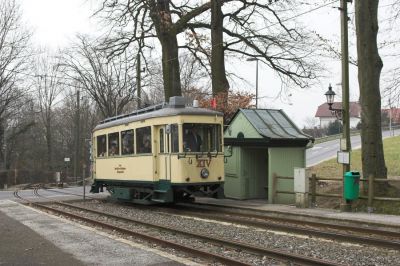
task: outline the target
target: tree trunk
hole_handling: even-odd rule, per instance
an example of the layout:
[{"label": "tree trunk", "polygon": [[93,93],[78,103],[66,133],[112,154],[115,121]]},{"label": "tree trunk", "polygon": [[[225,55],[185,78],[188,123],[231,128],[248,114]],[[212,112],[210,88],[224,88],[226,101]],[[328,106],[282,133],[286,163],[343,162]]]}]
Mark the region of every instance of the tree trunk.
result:
[{"label": "tree trunk", "polygon": [[216,95],[220,93],[226,93],[229,89],[229,83],[226,77],[224,57],[223,38],[223,17],[221,0],[212,0],[211,11],[211,37],[212,47],[211,58],[212,88],[213,95]]},{"label": "tree trunk", "polygon": [[169,0],[158,0],[156,4],[155,12],[151,12],[150,15],[154,23],[156,31],[162,47],[162,61],[163,75],[165,100],[167,100],[172,96],[181,96],[181,90],[180,73],[178,51],[178,44],[176,34],[177,34],[172,22],[170,9],[169,6]]},{"label": "tree trunk", "polygon": [[377,16],[379,0],[355,0],[356,20],[357,47],[358,63],[358,78],[360,90],[361,118],[362,130],[361,128],[362,150],[362,163],[363,175],[366,177],[372,176],[378,178],[387,178],[387,170],[385,163],[383,149],[381,126],[381,101],[380,88],[379,84],[381,71],[383,64],[378,52],[377,42],[378,24]]},{"label": "tree trunk", "polygon": [[181,92],[180,71],[178,53],[178,46],[177,39],[175,33],[171,34],[172,33],[167,33],[160,36],[160,40],[162,47],[162,62],[163,74],[164,88],[165,100],[168,101],[169,97],[176,96],[181,96]]}]

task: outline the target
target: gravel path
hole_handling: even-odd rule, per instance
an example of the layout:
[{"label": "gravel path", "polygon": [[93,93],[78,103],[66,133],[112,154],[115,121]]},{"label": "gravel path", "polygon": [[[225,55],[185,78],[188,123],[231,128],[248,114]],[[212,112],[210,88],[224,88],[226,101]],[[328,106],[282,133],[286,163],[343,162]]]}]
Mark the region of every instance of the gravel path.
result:
[{"label": "gravel path", "polygon": [[[332,261],[342,264],[353,265],[399,265],[400,261],[400,251],[346,243],[315,238],[307,236],[297,235],[281,232],[277,232],[227,223],[190,217],[181,216],[152,211],[150,206],[148,210],[139,209],[121,204],[107,203],[96,201],[91,201],[84,203],[74,203],[74,204],[108,213],[144,221],[150,221],[153,223],[177,228],[192,232],[211,235],[222,238],[246,243],[262,247],[279,249],[289,251],[294,253]],[[215,251],[215,245],[212,247],[200,240],[188,239],[181,236],[158,232],[154,230],[143,229],[149,234],[159,234],[172,241],[177,241],[186,245],[194,245],[199,248],[208,248],[219,254],[232,256],[255,265],[263,265],[276,264],[276,261],[270,261],[268,258],[250,255],[244,252],[233,252],[229,249],[221,248]],[[139,226],[131,225],[133,229]]]}]

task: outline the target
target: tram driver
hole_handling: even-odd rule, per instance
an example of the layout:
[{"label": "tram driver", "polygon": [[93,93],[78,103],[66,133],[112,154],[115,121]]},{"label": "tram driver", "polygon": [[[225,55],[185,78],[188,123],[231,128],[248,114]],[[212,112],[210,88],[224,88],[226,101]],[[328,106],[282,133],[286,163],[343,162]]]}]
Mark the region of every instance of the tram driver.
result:
[{"label": "tram driver", "polygon": [[187,132],[184,137],[184,150],[187,151],[196,152],[200,152],[201,150],[202,141],[201,137],[197,132],[197,128],[193,125]]}]

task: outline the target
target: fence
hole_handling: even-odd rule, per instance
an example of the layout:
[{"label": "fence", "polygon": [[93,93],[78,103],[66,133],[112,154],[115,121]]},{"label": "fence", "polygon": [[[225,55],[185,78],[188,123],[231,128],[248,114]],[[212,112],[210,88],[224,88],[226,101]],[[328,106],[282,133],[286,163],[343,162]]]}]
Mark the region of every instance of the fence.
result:
[{"label": "fence", "polygon": [[32,183],[53,183],[56,181],[55,172],[51,171],[36,170],[18,169],[13,169],[11,170],[4,170],[0,171],[0,189],[7,187],[23,184]]},{"label": "fence", "polygon": [[[359,199],[366,199],[370,208],[374,201],[381,201],[400,202],[400,198],[388,197],[379,197],[374,195],[375,187],[375,183],[396,182],[400,182],[400,180],[386,179],[379,179],[370,178],[366,179],[360,179],[360,182],[363,182],[363,192],[367,191],[367,196],[360,195]],[[318,181],[330,181],[343,182],[343,179],[331,178],[320,178],[315,175],[317,174],[313,174],[309,179],[310,188],[309,189],[309,194],[311,198],[311,206],[316,206],[316,197],[329,197],[342,198],[342,194],[326,193],[317,193],[317,185]],[[294,194],[294,191],[281,191],[277,190],[277,183],[279,179],[285,180],[290,179],[295,179],[292,177],[285,177],[281,176],[273,175],[272,186],[272,203],[278,194]]]},{"label": "fence", "polygon": [[4,170],[0,171],[0,188],[4,188],[3,187],[15,185],[29,183],[46,183],[51,182],[54,178],[54,172],[44,171],[40,171],[21,169],[14,169],[12,170]]}]

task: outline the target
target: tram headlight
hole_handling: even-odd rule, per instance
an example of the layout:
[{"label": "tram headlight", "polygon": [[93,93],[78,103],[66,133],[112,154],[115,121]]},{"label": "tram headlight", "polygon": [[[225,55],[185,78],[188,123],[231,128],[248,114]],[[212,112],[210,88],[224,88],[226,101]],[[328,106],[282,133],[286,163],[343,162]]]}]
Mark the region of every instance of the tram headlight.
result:
[{"label": "tram headlight", "polygon": [[209,173],[208,169],[204,168],[203,168],[200,173],[201,177],[204,178],[208,178],[209,177]]}]

